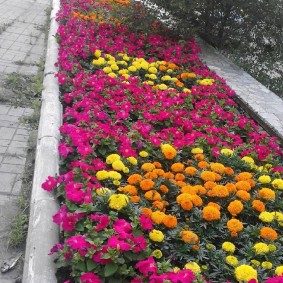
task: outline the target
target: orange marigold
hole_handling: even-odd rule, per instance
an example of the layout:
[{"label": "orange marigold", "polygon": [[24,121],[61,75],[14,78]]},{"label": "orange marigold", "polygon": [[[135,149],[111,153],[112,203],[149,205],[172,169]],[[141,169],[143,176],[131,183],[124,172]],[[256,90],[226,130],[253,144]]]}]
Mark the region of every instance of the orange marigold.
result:
[{"label": "orange marigold", "polygon": [[151,191],[147,191],[144,195],[147,200],[154,201],[160,201],[162,199],[160,194],[155,190],[149,190]]},{"label": "orange marigold", "polygon": [[200,177],[201,179],[205,181],[205,182],[210,181],[214,182],[216,180],[215,173],[210,171],[203,171],[202,173],[201,171]]},{"label": "orange marigold", "polygon": [[140,185],[140,188],[145,191],[151,190],[153,188],[155,183],[150,179],[144,179],[146,180],[142,180],[139,185]]},{"label": "orange marigold", "polygon": [[227,188],[225,186],[221,185],[216,185],[216,186],[212,188],[212,189],[207,192],[207,195],[211,197],[217,197],[224,198],[229,196],[229,192]]},{"label": "orange marigold", "polygon": [[198,235],[191,231],[187,230],[184,230],[180,232],[180,235],[182,239],[185,243],[194,244],[198,243],[199,242],[199,238]]},{"label": "orange marigold", "polygon": [[198,171],[195,167],[191,166],[185,168],[185,172],[186,174],[191,176],[195,176]]},{"label": "orange marigold", "polygon": [[127,185],[124,187],[119,187],[118,190],[133,196],[136,195],[137,195],[138,192],[136,187],[132,185]]},{"label": "orange marigold", "polygon": [[234,174],[234,170],[230,167],[225,167],[224,173],[227,175],[233,175]]},{"label": "orange marigold", "polygon": [[235,180],[238,181],[244,181],[252,178],[252,174],[248,172],[243,172],[239,173],[239,174],[235,176]]},{"label": "orange marigold", "polygon": [[132,185],[135,184],[139,183],[142,179],[142,176],[138,174],[132,174],[134,175],[130,175],[127,180],[128,183]]},{"label": "orange marigold", "polygon": [[204,154],[200,153],[194,155],[194,160],[200,161],[204,161],[205,157]]},{"label": "orange marigold", "polygon": [[135,203],[136,203],[140,201],[140,196],[134,195],[136,196],[131,196],[130,198],[130,202]]},{"label": "orange marigold", "polygon": [[156,166],[154,167],[159,169],[162,168],[162,164],[160,162],[155,161],[154,160],[153,165]]},{"label": "orange marigold", "polygon": [[278,237],[278,233],[273,229],[268,227],[264,227],[262,228],[261,228],[260,232],[260,236],[265,240],[272,241],[276,240]]},{"label": "orange marigold", "polygon": [[258,200],[253,200],[252,202],[252,206],[256,211],[261,212],[265,211],[265,205],[262,201]]},{"label": "orange marigold", "polygon": [[144,163],[141,167],[142,170],[148,172],[150,172],[154,170],[155,168],[154,164],[150,163]]},{"label": "orange marigold", "polygon": [[184,166],[185,167],[183,163],[175,163],[171,165],[171,170],[176,173],[181,172],[184,170]]},{"label": "orange marigold", "polygon": [[163,171],[165,170],[159,169],[154,169],[153,172],[154,173],[158,175],[159,176],[163,176],[165,172]]},{"label": "orange marigold", "polygon": [[198,163],[198,167],[202,169],[205,168],[209,168],[209,163],[208,163],[205,161],[201,161]]},{"label": "orange marigold", "polygon": [[193,204],[194,205],[198,207],[202,206],[203,202],[201,198],[202,197],[200,197],[197,195],[191,195],[191,200]]},{"label": "orange marigold", "polygon": [[237,219],[232,219],[227,222],[227,227],[230,232],[232,237],[236,237],[238,235],[237,233],[243,230],[243,226],[242,222]]},{"label": "orange marigold", "polygon": [[181,201],[180,204],[182,208],[183,209],[187,211],[191,210],[193,208],[193,204],[191,200],[189,199],[185,199]]},{"label": "orange marigold", "polygon": [[204,185],[205,189],[210,190],[218,184],[212,181],[208,181],[204,183]]},{"label": "orange marigold", "polygon": [[164,174],[164,178],[169,179],[173,179],[174,178],[174,174],[170,172],[165,172]]},{"label": "orange marigold", "polygon": [[208,221],[212,221],[219,220],[221,215],[220,216],[220,211],[216,208],[213,206],[207,206],[203,208],[202,212],[202,216],[204,220]]},{"label": "orange marigold", "polygon": [[182,188],[183,187],[187,185],[185,182],[181,181],[176,181],[176,184],[180,187]]},{"label": "orange marigold", "polygon": [[141,214],[142,214],[148,217],[151,217],[152,213],[153,213],[151,209],[149,208],[142,208],[141,210]]},{"label": "orange marigold", "polygon": [[219,174],[217,173],[213,173],[215,174],[215,179],[216,181],[220,181],[222,178],[223,177]]},{"label": "orange marigold", "polygon": [[225,186],[228,190],[230,193],[236,192],[237,191],[236,186],[235,184],[231,183],[227,183]]},{"label": "orange marigold", "polygon": [[240,213],[241,213],[243,209],[243,205],[241,201],[237,200],[235,200],[231,202],[230,203],[227,208],[229,212],[230,212],[232,216],[236,216]]},{"label": "orange marigold", "polygon": [[198,192],[198,188],[188,185],[185,186],[184,185],[181,189],[181,192],[184,193],[193,194],[197,194]]},{"label": "orange marigold", "polygon": [[167,67],[163,65],[160,65],[159,68],[160,71],[166,71],[167,69]]},{"label": "orange marigold", "polygon": [[175,176],[175,180],[180,181],[184,181],[185,179],[185,175],[181,174],[182,173],[177,173]]},{"label": "orange marigold", "polygon": [[251,190],[251,186],[249,182],[245,181],[239,181],[236,183],[236,187],[238,191],[239,190],[250,191]]},{"label": "orange marigold", "polygon": [[265,200],[274,200],[275,198],[275,192],[271,189],[267,188],[264,188],[260,189],[259,193],[258,191],[259,197],[260,197]]},{"label": "orange marigold", "polygon": [[154,211],[156,212],[152,212],[151,216],[150,216],[152,221],[157,224],[161,224],[162,223],[165,216],[165,213],[164,213],[160,211]]},{"label": "orange marigold", "polygon": [[211,163],[210,165],[210,169],[214,172],[221,174],[223,174],[225,170],[225,166],[223,164],[219,163]]},{"label": "orange marigold", "polygon": [[246,201],[250,200],[251,196],[249,195],[251,194],[243,190],[239,190],[238,192],[237,190],[236,196],[240,198],[241,200]]},{"label": "orange marigold", "polygon": [[161,144],[161,148],[163,155],[164,153],[165,158],[170,160],[174,158],[175,158],[175,157],[177,154],[176,150],[175,149],[175,148],[168,144],[163,144],[162,146]]},{"label": "orange marigold", "polygon": [[253,179],[250,179],[246,180],[250,185],[252,187],[253,187],[257,184],[256,183]]},{"label": "orange marigold", "polygon": [[158,175],[154,172],[147,172],[144,176],[145,178],[150,179],[157,179],[158,177]]},{"label": "orange marigold", "polygon": [[164,209],[164,203],[161,201],[154,201],[152,204],[152,206],[156,208],[161,211]]},{"label": "orange marigold", "polygon": [[162,222],[166,227],[171,229],[177,227],[177,218],[175,216],[171,215],[165,215],[165,217],[164,217]]},{"label": "orange marigold", "polygon": [[221,206],[220,205],[214,202],[210,202],[206,205],[208,206],[212,206],[219,210],[220,212]]},{"label": "orange marigold", "polygon": [[161,192],[166,193],[168,193],[169,190],[167,186],[165,185],[160,185],[160,188],[159,188]]}]

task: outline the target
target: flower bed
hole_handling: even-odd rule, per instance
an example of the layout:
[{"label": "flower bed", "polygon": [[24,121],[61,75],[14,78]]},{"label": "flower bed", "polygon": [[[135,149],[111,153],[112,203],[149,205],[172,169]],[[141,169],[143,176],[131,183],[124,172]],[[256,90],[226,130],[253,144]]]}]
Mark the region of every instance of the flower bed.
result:
[{"label": "flower bed", "polygon": [[282,192],[283,188],[282,171],[282,149],[275,138],[262,131],[255,122],[239,112],[233,98],[234,94],[220,77],[206,68],[200,61],[197,54],[199,50],[193,39],[187,41],[158,34],[159,23],[152,23],[146,31],[132,32],[122,18],[124,11],[131,10],[134,4],[126,0],[104,1],[80,0],[63,0],[58,18],[60,25],[57,36],[60,44],[58,77],[64,102],[64,122],[60,130],[62,135],[59,151],[62,157],[61,175],[48,178],[42,186],[47,191],[55,190],[62,206],[52,219],[62,228],[62,242],[51,249],[58,254],[57,264],[61,271],[60,282],[248,282],[281,282],[283,269],[282,262]]}]

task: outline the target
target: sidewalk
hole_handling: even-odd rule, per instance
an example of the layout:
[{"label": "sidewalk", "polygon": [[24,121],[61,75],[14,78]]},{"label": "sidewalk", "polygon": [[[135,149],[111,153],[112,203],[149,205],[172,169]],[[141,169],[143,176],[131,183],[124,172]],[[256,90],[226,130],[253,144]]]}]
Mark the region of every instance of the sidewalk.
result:
[{"label": "sidewalk", "polygon": [[[48,19],[47,15],[47,11],[51,6],[51,0],[0,0],[0,9],[1,13],[0,26],[0,98],[2,98],[0,102],[0,265],[2,265],[4,259],[8,259],[23,251],[9,249],[9,228],[11,221],[17,212],[18,208],[17,200],[21,192],[22,179],[27,155],[28,139],[30,133],[30,129],[21,123],[19,119],[32,113],[32,109],[25,107],[14,107],[7,103],[11,91],[6,89],[2,84],[9,74],[16,72],[22,75],[35,75],[39,69],[38,64],[45,55],[45,38],[44,27]],[[16,278],[21,276],[23,263],[21,259],[15,269],[3,274],[0,272],[0,283],[14,283]]]}]

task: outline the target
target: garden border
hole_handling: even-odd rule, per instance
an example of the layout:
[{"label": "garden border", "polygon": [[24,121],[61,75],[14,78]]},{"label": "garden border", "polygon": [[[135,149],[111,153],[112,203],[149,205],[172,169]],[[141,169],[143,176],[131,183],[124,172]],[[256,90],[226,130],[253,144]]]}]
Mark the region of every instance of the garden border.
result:
[{"label": "garden border", "polygon": [[57,62],[58,52],[58,45],[55,37],[58,27],[56,20],[56,15],[60,7],[60,0],[52,0],[52,11],[50,17],[50,28],[48,37],[42,95],[41,112],[38,131],[35,166],[30,207],[30,215],[25,257],[23,279],[22,283],[55,283],[57,280],[55,275],[56,269],[53,256],[48,256],[51,247],[59,241],[59,228],[57,224],[53,223],[52,216],[57,212],[59,205],[55,196],[46,191],[41,188],[41,184],[45,181],[48,176],[55,176],[59,171],[59,158],[58,147],[60,139],[60,135],[59,128],[61,124],[62,116],[62,107],[59,98],[59,85],[56,77],[57,69],[54,64]]}]

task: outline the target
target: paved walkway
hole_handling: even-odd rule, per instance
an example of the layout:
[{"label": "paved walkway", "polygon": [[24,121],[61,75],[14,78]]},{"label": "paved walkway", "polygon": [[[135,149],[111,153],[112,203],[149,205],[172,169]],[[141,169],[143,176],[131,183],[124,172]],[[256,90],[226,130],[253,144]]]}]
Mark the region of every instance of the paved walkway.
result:
[{"label": "paved walkway", "polygon": [[[38,64],[45,55],[45,38],[44,27],[48,19],[46,10],[51,8],[51,0],[0,0],[0,9],[1,13],[0,22],[0,77],[5,78],[9,74],[16,72],[25,75],[35,75],[38,71]],[[4,260],[15,255],[20,251],[7,249],[9,242],[9,227],[10,223],[17,211],[18,206],[17,201],[21,191],[22,179],[27,155],[28,139],[31,130],[25,125],[20,122],[20,118],[33,113],[31,108],[14,107],[0,102],[0,266]],[[4,274],[0,273],[0,283],[14,283],[16,278],[21,275],[22,262],[21,260],[15,269]],[[3,88],[3,78],[0,82],[0,94],[2,97],[9,94],[9,91]]]},{"label": "paved walkway", "polygon": [[236,93],[237,102],[256,120],[272,135],[277,135],[283,144],[283,100],[252,77],[247,73],[232,63],[232,62],[203,41],[199,39],[197,41],[201,47],[203,52],[199,55],[202,60],[210,69],[214,71],[220,76],[225,79],[227,83]]}]

